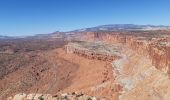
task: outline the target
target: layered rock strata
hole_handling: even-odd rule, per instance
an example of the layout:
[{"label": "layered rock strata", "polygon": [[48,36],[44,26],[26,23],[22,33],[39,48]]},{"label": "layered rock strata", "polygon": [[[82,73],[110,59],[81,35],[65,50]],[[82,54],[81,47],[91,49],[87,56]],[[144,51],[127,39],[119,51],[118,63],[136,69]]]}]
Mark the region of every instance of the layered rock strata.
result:
[{"label": "layered rock strata", "polygon": [[89,36],[91,41],[92,40],[95,41],[97,37],[100,41],[103,41],[114,44],[115,43],[120,43],[127,46],[132,49],[136,51],[137,53],[141,55],[146,56],[151,59],[153,65],[158,69],[166,73],[170,76],[170,32],[162,33],[162,34],[158,32],[160,34],[149,32],[144,33],[136,32],[138,33],[131,32],[133,33],[123,32],[124,33],[115,32],[107,33],[109,32],[104,33],[96,32],[97,33],[93,32],[95,33],[90,33],[90,37],[89,34],[86,33],[87,36],[84,36],[86,40]]},{"label": "layered rock strata", "polygon": [[120,55],[118,51],[119,48],[116,46],[107,44],[100,42],[91,42],[80,41],[76,42],[70,43],[69,44],[65,46],[65,49],[67,53],[73,53],[90,59],[95,59],[99,60],[112,62],[113,60],[118,59]]}]

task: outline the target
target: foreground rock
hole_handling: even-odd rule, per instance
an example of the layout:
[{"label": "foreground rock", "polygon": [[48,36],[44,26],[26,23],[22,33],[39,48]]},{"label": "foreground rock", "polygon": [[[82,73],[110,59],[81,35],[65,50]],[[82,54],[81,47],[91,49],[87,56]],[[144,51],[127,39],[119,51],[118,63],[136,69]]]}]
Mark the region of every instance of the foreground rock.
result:
[{"label": "foreground rock", "polygon": [[110,100],[106,98],[98,98],[93,96],[89,96],[82,93],[74,92],[71,93],[65,93],[52,96],[53,95],[47,94],[29,94],[21,93],[17,94],[13,97],[9,97],[8,100]]}]

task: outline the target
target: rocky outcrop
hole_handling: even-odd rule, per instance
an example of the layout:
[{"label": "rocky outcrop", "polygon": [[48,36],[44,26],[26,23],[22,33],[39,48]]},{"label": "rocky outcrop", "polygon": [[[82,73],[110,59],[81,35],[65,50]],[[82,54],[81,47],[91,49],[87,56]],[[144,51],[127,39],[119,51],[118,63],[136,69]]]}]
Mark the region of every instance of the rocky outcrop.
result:
[{"label": "rocky outcrop", "polygon": [[82,93],[74,92],[70,93],[66,93],[54,95],[48,94],[29,94],[21,93],[17,94],[13,97],[10,97],[6,100],[110,100],[106,98],[100,98],[93,96],[86,95]]},{"label": "rocky outcrop", "polygon": [[116,49],[118,48],[115,45],[114,48],[110,45],[102,43],[85,43],[87,44],[81,43],[82,41],[81,42],[77,42],[71,43],[65,46],[65,49],[67,53],[73,53],[83,57],[85,57],[89,59],[95,59],[105,61],[112,62],[114,60],[119,58],[119,54]]},{"label": "rocky outcrop", "polygon": [[[161,45],[161,43],[169,43],[170,41],[167,39],[155,39],[157,40],[153,39],[147,40],[148,39],[142,40],[139,39],[141,38],[133,38],[133,40],[129,43],[128,41],[127,44],[128,46],[136,51],[137,51],[138,54],[149,57],[151,59],[153,66],[154,66],[158,69],[164,72],[164,73],[168,73],[170,76],[169,72],[170,68],[170,63],[169,65],[170,59],[170,46],[166,45]],[[165,40],[166,42],[163,41]]]},{"label": "rocky outcrop", "polygon": [[165,40],[160,40],[155,43],[150,45],[151,46],[150,51],[150,56],[152,60],[153,65],[158,69],[162,70],[164,72],[169,74],[170,77],[170,45],[168,45],[170,42],[168,39],[163,39]]}]

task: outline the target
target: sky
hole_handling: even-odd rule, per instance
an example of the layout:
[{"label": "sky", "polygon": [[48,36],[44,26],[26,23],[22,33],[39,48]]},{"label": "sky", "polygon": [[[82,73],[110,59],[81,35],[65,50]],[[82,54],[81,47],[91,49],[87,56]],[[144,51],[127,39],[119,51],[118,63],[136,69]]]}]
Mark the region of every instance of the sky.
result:
[{"label": "sky", "polygon": [[15,36],[27,36],[37,34],[44,34],[53,32],[58,31],[69,31],[73,30],[101,25],[112,24],[140,24],[145,25],[143,24],[162,25],[170,25],[170,0],[0,0],[0,35]]}]

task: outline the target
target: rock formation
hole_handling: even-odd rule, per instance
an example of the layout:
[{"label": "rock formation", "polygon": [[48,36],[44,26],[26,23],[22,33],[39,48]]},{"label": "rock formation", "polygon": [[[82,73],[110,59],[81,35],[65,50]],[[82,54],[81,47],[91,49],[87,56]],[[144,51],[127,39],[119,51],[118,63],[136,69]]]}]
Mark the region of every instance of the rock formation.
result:
[{"label": "rock formation", "polygon": [[6,100],[109,100],[106,98],[98,98],[94,96],[89,96],[82,93],[74,92],[70,93],[66,93],[53,95],[47,94],[29,94],[21,93],[17,94],[13,97],[14,98],[10,97]]},{"label": "rock formation", "polygon": [[[142,55],[148,56],[152,61],[153,65],[160,70],[162,70],[164,72],[169,74],[170,77],[170,37],[166,36],[165,35],[164,37],[165,33],[164,34],[158,33],[162,35],[163,36],[158,37],[154,37],[151,33],[147,33],[147,36],[145,36],[145,33],[129,33],[125,32],[123,33],[115,32],[117,33],[112,32],[114,33],[92,33],[95,34],[99,34],[97,35],[91,35],[90,38],[91,36],[90,40],[95,40],[95,38],[99,38],[101,41],[105,41],[111,43],[123,43],[121,44],[125,45],[134,50],[138,53]],[[87,39],[89,37],[87,33]],[[166,33],[166,34],[170,34],[170,33]],[[143,34],[142,36],[140,35]],[[160,35],[155,35],[158,36]],[[98,37],[95,37],[96,36]]]},{"label": "rock formation", "polygon": [[65,46],[65,49],[67,53],[73,53],[87,58],[92,59],[97,59],[99,60],[112,62],[114,60],[119,58],[119,56],[118,47],[116,46],[110,45],[100,42],[93,42],[81,41],[77,41],[79,42],[69,43],[69,44]]}]

